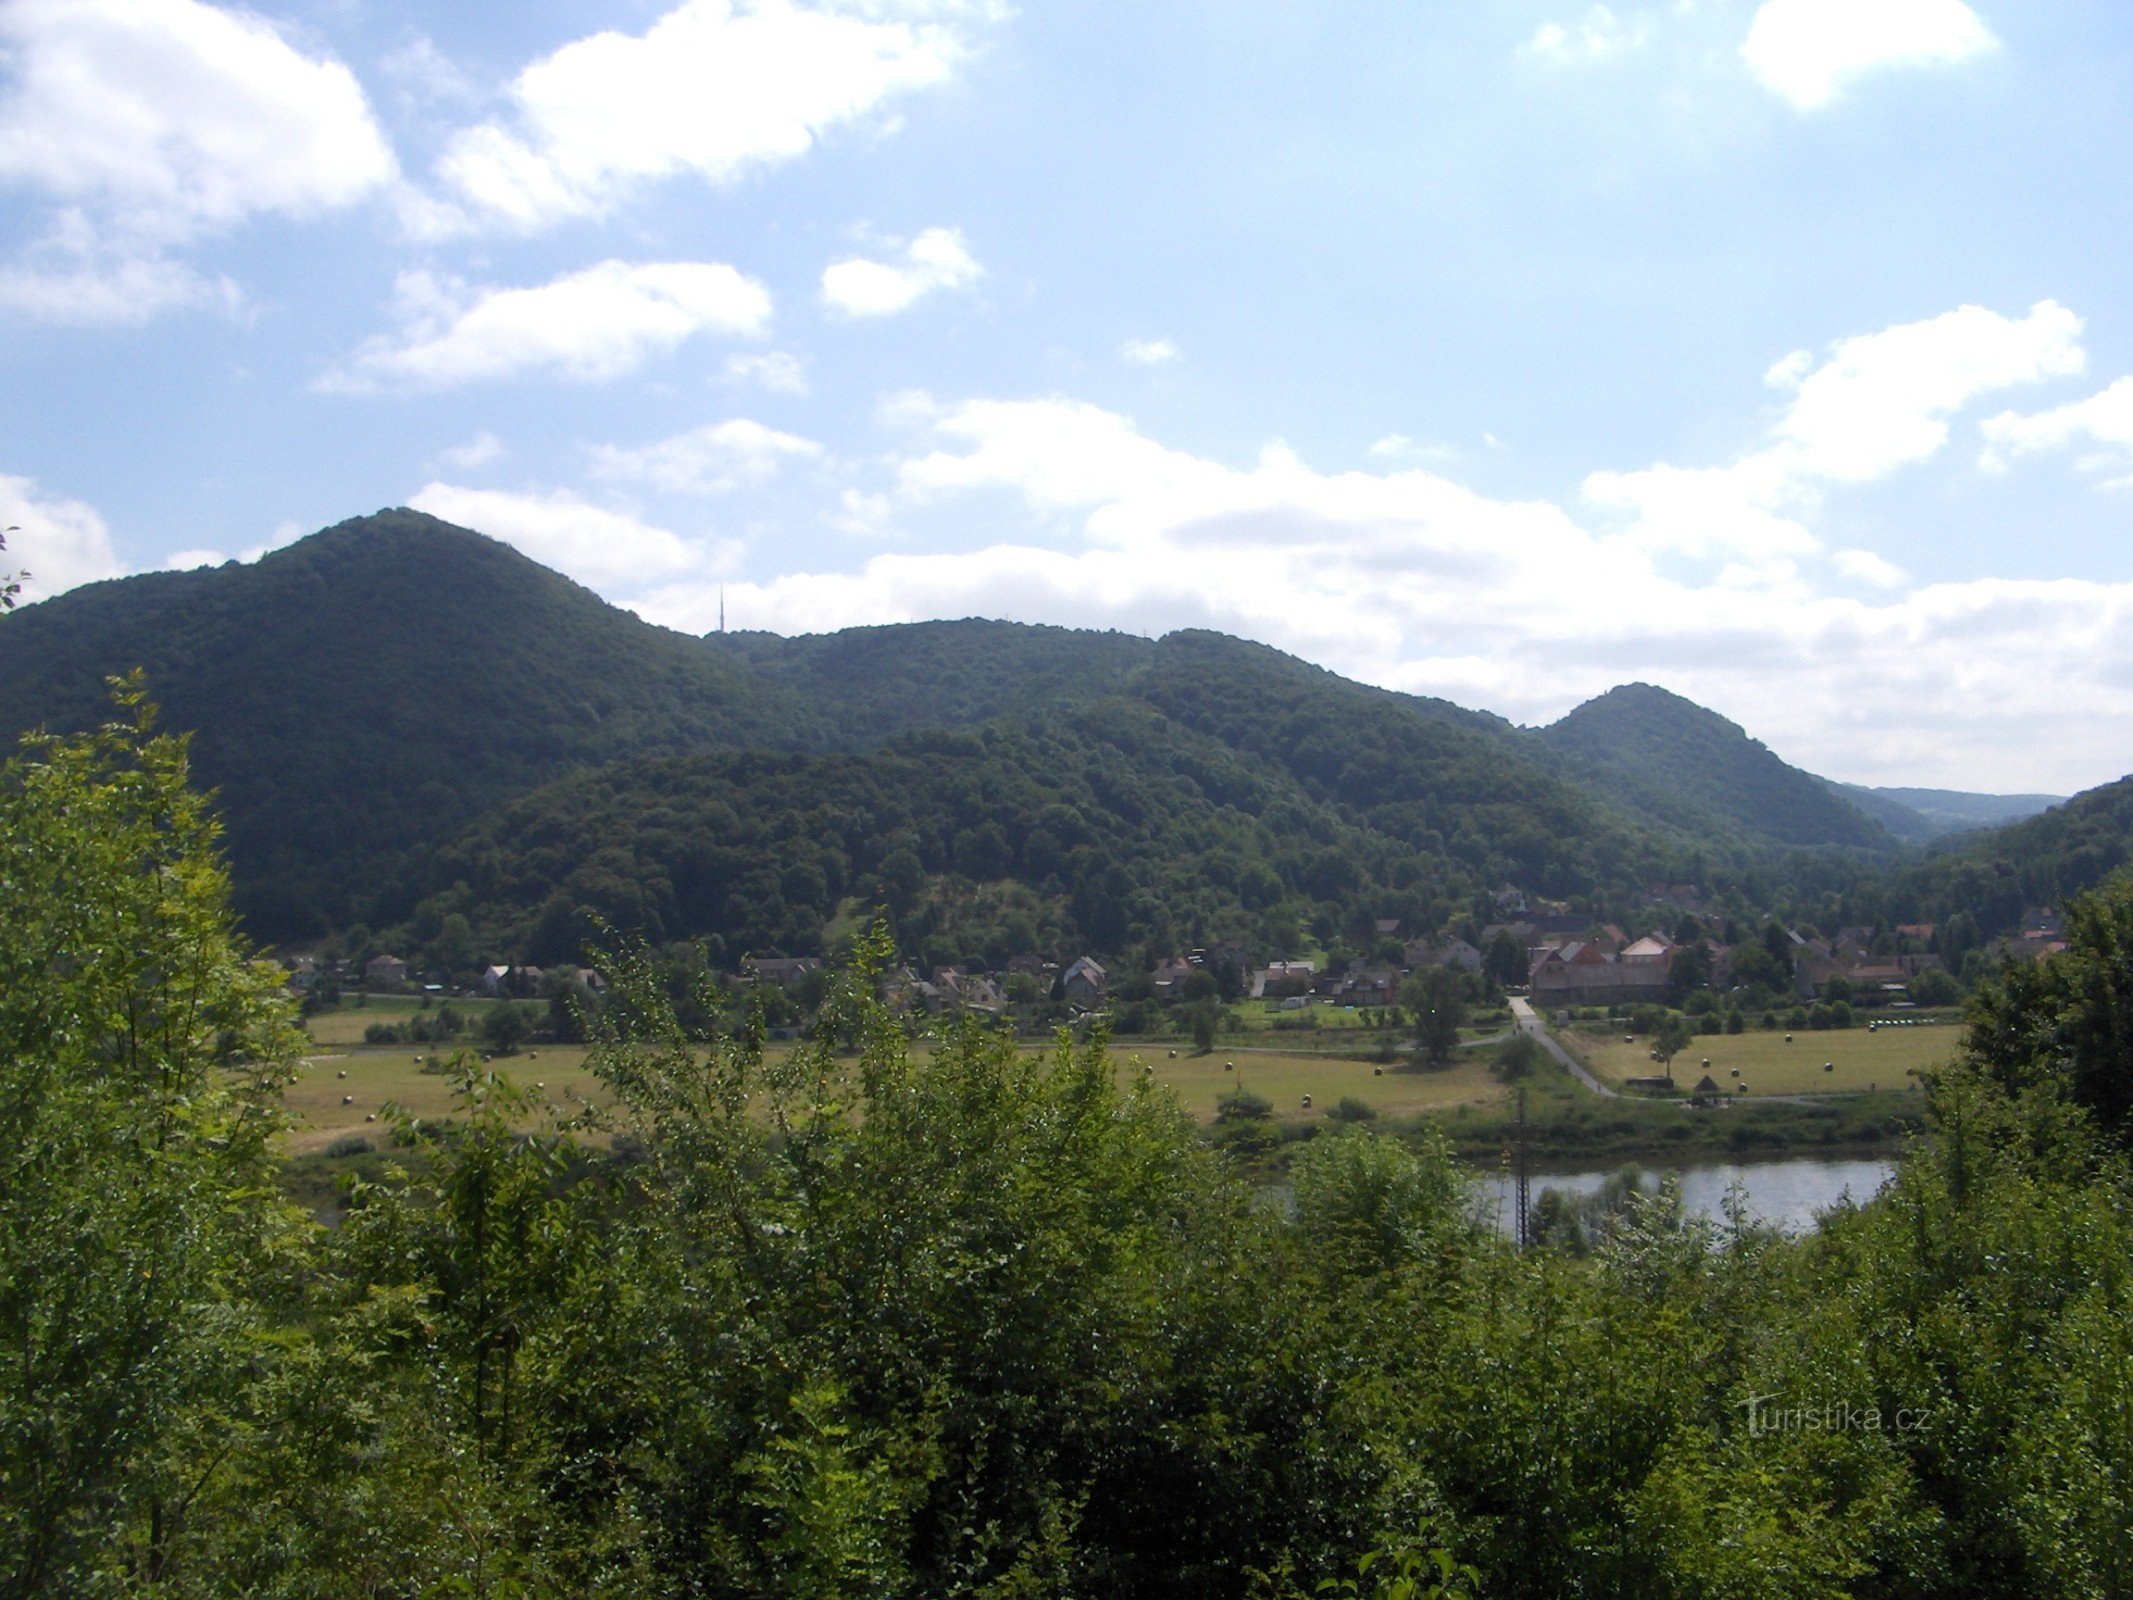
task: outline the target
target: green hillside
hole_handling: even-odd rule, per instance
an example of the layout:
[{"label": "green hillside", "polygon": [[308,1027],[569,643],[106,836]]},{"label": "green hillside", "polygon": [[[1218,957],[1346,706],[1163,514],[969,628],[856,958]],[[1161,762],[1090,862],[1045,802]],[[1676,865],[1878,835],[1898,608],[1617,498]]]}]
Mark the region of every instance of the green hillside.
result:
[{"label": "green hillside", "polygon": [[2026,908],[2056,906],[2073,895],[2095,888],[2113,873],[2133,863],[2133,777],[2084,792],[2042,814],[2011,825],[1954,839],[1929,857],[1894,874],[1885,893],[1890,913],[1906,921],[1944,920],[1962,913],[1970,920],[1967,932],[1986,939],[2015,930]]},{"label": "green hillside", "polygon": [[1120,692],[1155,656],[1158,645],[1142,636],[972,619],[847,629],[833,634],[787,637],[762,633],[709,635],[707,642],[738,657],[762,680],[789,692],[814,710],[840,748],[865,749],[917,728],[968,726],[1006,716],[1032,716]]},{"label": "green hillside", "polygon": [[1639,683],[1612,689],[1539,732],[1540,739],[1569,763],[1566,768],[1628,809],[1687,832],[1740,840],[1766,847],[1837,847],[1893,855],[1897,842],[1888,829],[1809,774],[1788,765],[1731,721],[1661,688]]},{"label": "green hillside", "polygon": [[727,960],[751,953],[816,954],[823,926],[846,900],[891,911],[904,947],[940,963],[977,959],[996,968],[1023,951],[1173,947],[1230,936],[1272,953],[1350,932],[1367,940],[1373,917],[1398,913],[1425,927],[1458,908],[1476,875],[1444,857],[1425,858],[1299,794],[1294,785],[1138,705],[1114,699],[1037,724],[912,732],[873,752],[827,755],[713,754],[635,762],[575,776],[506,805],[423,857],[409,879],[415,904],[380,906],[377,924],[410,917],[409,942],[428,941],[458,913],[482,950],[520,950],[544,962],[573,955],[600,920],[663,940],[709,936]]},{"label": "green hillside", "polygon": [[345,522],[247,565],[133,577],[86,587],[15,613],[0,632],[0,734],[84,728],[106,712],[105,675],[143,667],[168,727],[192,732],[197,776],[218,790],[243,911],[265,938],[301,936],[340,918],[377,862],[416,841],[441,836],[501,801],[578,768],[641,753],[719,743],[791,748],[820,737],[800,701],[692,638],[652,627],[498,542],[404,509]]},{"label": "green hillside", "polygon": [[1540,733],[1446,703],[1363,686],[1266,647],[1199,630],[1149,638],[974,620],[860,629],[818,636],[680,635],[647,624],[497,542],[410,511],[391,511],[341,524],[251,564],[98,583],[24,610],[0,629],[0,733],[82,727],[103,715],[105,675],[143,666],[169,725],[193,732],[198,775],[218,789],[240,904],[256,936],[292,942],[360,921],[433,947],[447,919],[488,954],[558,953],[598,915],[666,937],[709,935],[740,948],[811,949],[839,906],[890,898],[926,937],[965,939],[959,957],[1044,938],[1103,948],[1237,933],[1268,944],[1366,935],[1379,915],[1425,927],[1481,907],[1480,891],[1504,881],[1590,909],[1635,907],[1645,884],[1693,878],[1734,897],[1892,850],[1888,833],[1712,713],[1643,685],[1613,692]]},{"label": "green hillside", "polygon": [[1893,835],[1906,842],[1924,843],[1959,833],[2004,826],[2038,814],[2063,802],[2066,797],[2037,794],[1996,795],[1913,787],[1869,787],[1826,780],[1834,791],[1886,826]]}]

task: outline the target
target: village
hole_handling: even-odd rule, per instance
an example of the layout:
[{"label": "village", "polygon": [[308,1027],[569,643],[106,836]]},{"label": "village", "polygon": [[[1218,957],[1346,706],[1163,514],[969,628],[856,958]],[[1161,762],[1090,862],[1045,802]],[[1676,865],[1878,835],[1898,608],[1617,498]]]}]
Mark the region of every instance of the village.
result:
[{"label": "village", "polygon": [[[1621,1013],[1628,1008],[1672,1005],[1700,1015],[1732,998],[1737,1010],[1838,1003],[1856,1011],[1953,1003],[1968,985],[1938,925],[1847,926],[1827,936],[1768,923],[1758,934],[1727,918],[1682,907],[1694,889],[1665,885],[1673,915],[1640,935],[1506,885],[1491,893],[1499,921],[1416,936],[1396,918],[1377,919],[1369,955],[1263,955],[1242,942],[1221,941],[1175,953],[1104,960],[1093,954],[1020,954],[994,972],[963,965],[899,966],[882,978],[879,996],[896,1011],[1012,1017],[1018,1010],[1077,1017],[1120,1008],[1254,1001],[1288,1013],[1318,1007],[1389,1010],[1405,1004],[1415,974],[1441,968],[1475,979],[1478,992],[1522,992],[1542,1011]],[[418,971],[403,957],[381,951],[360,961],[297,955],[283,959],[289,989],[300,997],[355,993],[499,1000],[551,999],[560,990],[599,996],[605,981],[592,967],[491,962],[469,981]],[[818,1000],[825,962],[817,956],[750,955],[727,977],[730,988],[775,990],[801,1009]],[[2065,948],[2059,913],[2039,906],[2024,913],[2020,930],[1968,954],[1967,969],[2039,959]]]}]

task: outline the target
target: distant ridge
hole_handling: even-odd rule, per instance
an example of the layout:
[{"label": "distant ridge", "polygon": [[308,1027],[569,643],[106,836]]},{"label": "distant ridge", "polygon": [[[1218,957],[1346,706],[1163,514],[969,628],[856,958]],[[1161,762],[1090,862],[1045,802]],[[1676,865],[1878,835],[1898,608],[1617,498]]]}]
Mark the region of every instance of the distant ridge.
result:
[{"label": "distant ridge", "polygon": [[1690,830],[1740,838],[1770,846],[1804,847],[1831,846],[1893,854],[1898,840],[1888,827],[1817,778],[1787,764],[1731,721],[1662,688],[1635,682],[1610,690],[1539,732],[1540,739],[1593,783],[1625,804]]},{"label": "distant ridge", "polygon": [[1884,824],[1895,837],[1910,843],[1923,843],[1964,832],[2004,826],[2034,816],[2066,801],[2064,796],[2023,794],[1997,795],[1912,787],[1868,787],[1828,780],[1832,789]]},{"label": "distant ridge", "polygon": [[[522,940],[560,952],[598,916],[668,938],[715,937],[806,954],[826,924],[888,899],[903,907],[912,939],[952,960],[956,938],[1138,945],[1247,935],[1275,947],[1382,945],[1381,923],[1431,931],[1450,919],[1491,920],[1496,886],[1630,917],[1651,885],[1693,882],[1738,906],[1777,883],[1834,885],[1880,869],[1928,817],[1967,815],[1980,796],[1847,794],[1785,763],[1727,719],[1650,684],[1618,687],[1544,729],[1350,681],[1270,647],[1198,629],[1159,638],[968,619],[788,638],[753,632],[694,637],[655,627],[484,535],[398,508],[335,525],[253,563],[100,582],[25,608],[0,625],[0,736],[92,726],[106,714],[105,676],[143,666],[169,726],[193,734],[197,775],[218,790],[240,906],[257,937],[296,943],[361,922],[411,949]],[[2062,836],[2088,869],[2107,829],[2100,820]]]}]

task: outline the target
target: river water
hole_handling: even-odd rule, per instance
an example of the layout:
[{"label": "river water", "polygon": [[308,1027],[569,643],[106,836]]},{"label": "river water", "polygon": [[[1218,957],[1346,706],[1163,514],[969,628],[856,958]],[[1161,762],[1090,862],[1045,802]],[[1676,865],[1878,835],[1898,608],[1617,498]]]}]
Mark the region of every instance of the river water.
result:
[{"label": "river water", "polygon": [[[1894,1172],[1894,1163],[1884,1160],[1825,1160],[1800,1158],[1749,1164],[1714,1164],[1675,1169],[1641,1167],[1646,1189],[1655,1189],[1662,1175],[1680,1178],[1686,1209],[1723,1221],[1725,1196],[1736,1182],[1744,1187],[1750,1216],[1790,1233],[1812,1230],[1818,1216],[1845,1197],[1862,1204],[1873,1197]],[[1596,1192],[1618,1167],[1601,1171],[1532,1175],[1529,1194],[1535,1206],[1548,1188],[1579,1196]],[[1512,1179],[1492,1172],[1477,1183],[1477,1190],[1500,1230],[1513,1232]]]}]

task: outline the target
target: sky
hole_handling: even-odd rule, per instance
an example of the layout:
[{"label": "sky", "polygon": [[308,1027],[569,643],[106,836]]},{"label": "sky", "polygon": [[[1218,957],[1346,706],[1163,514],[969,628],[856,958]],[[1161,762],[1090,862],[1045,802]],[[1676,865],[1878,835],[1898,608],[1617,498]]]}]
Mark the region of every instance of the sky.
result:
[{"label": "sky", "polygon": [[1796,765],[1855,782],[2070,794],[2133,769],[2133,11],[2107,0],[1622,0],[1148,0],[1012,6],[1001,0],[536,0],[503,7],[388,0],[0,0],[0,521],[31,600],[123,573],[252,559],[328,524],[402,503],[495,536],[660,625],[796,632],[974,615],[1150,634],[1203,626],[1263,641],[1352,677],[1541,724],[1622,681],[1656,682],[1726,714]]}]

